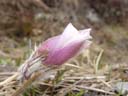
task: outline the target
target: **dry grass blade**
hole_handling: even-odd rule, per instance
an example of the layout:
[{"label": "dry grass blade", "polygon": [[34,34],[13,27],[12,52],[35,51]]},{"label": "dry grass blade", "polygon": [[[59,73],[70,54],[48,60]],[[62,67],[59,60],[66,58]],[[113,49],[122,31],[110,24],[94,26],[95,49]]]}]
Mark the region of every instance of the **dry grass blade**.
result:
[{"label": "dry grass blade", "polygon": [[104,81],[105,80],[99,80],[108,87],[112,89],[114,89],[112,87],[109,83]]},{"label": "dry grass blade", "polygon": [[36,5],[41,7],[45,10],[44,11],[50,12],[52,10],[41,0],[33,0]]},{"label": "dry grass blade", "polygon": [[16,78],[19,74],[18,72],[16,73],[2,82],[0,82],[0,86],[6,85],[7,84]]},{"label": "dry grass blade", "polygon": [[2,72],[1,71],[0,76],[7,76],[15,74],[17,72]]},{"label": "dry grass blade", "polygon": [[97,76],[94,75],[90,76],[81,76],[77,77],[79,76],[75,77],[74,76],[70,77],[65,77],[65,80],[75,80],[84,79],[88,80],[95,79],[106,79],[106,76]]},{"label": "dry grass blade", "polygon": [[65,89],[63,91],[63,95],[61,96],[64,96],[69,92],[79,83],[85,79],[83,78],[77,81],[73,84],[68,86],[69,87],[65,87]]},{"label": "dry grass blade", "polygon": [[84,89],[94,91],[106,94],[113,95],[116,93],[106,91],[101,89],[90,87],[84,86],[80,86],[78,85],[75,87]]},{"label": "dry grass blade", "polygon": [[95,73],[99,72],[98,71],[101,58],[104,51],[102,50],[101,50],[95,62]]},{"label": "dry grass blade", "polygon": [[82,67],[72,64],[68,63],[66,63],[65,66],[71,67],[75,68],[82,69]]}]

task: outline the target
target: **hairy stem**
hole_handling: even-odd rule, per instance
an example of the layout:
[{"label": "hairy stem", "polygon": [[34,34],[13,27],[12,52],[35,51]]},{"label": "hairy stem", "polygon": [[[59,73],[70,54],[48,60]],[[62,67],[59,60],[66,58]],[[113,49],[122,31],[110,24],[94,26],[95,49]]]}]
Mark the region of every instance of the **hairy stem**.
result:
[{"label": "hairy stem", "polygon": [[16,92],[11,96],[19,96],[28,86],[38,78],[41,74],[40,72],[37,72],[33,74],[32,77],[25,81],[24,82],[22,86],[16,90]]}]

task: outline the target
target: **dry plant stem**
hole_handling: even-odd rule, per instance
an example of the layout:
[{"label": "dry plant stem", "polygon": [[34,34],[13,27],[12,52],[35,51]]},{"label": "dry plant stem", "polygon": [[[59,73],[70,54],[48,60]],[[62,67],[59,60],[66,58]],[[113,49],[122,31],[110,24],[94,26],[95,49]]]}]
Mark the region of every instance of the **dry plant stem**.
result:
[{"label": "dry plant stem", "polygon": [[2,82],[0,82],[0,86],[2,86],[9,83],[10,82],[16,78],[19,74],[18,72],[16,73]]},{"label": "dry plant stem", "polygon": [[16,91],[12,96],[19,96],[25,89],[26,88],[34,81],[41,75],[41,72],[37,72],[33,75],[32,76],[32,77],[25,81],[22,86],[18,89]]}]

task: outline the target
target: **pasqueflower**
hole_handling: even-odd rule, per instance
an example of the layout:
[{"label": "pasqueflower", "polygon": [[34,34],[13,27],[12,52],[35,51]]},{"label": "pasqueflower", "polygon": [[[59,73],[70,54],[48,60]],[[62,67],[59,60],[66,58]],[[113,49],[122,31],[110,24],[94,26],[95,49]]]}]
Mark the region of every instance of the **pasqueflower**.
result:
[{"label": "pasqueflower", "polygon": [[42,61],[43,64],[48,65],[60,65],[64,63],[74,56],[78,53],[83,49],[85,48],[85,49],[89,47],[91,43],[90,39],[93,38],[90,35],[91,28],[90,30],[90,28],[82,30],[78,30],[70,23],[69,23],[63,32],[63,33],[57,36],[52,37],[45,41],[40,45],[38,50],[39,54],[43,53],[44,51],[48,51],[48,55],[45,60]]}]

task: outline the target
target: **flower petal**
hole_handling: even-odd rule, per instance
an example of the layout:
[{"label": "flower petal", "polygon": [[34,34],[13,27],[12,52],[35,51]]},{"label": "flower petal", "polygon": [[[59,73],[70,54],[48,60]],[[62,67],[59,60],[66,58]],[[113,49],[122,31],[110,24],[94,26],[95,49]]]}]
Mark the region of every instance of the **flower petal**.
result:
[{"label": "flower petal", "polygon": [[72,41],[72,39],[77,37],[79,34],[78,30],[70,23],[69,23],[62,34],[61,35],[59,42],[57,45],[57,48],[61,47],[59,46],[64,46],[68,44],[68,42],[69,44],[71,39]]},{"label": "flower petal", "polygon": [[60,35],[56,36],[55,36],[47,40],[41,44],[38,50],[40,52],[44,52],[42,51],[48,50],[49,51],[50,50],[51,51],[55,49],[55,43],[56,45],[59,41],[60,37]]},{"label": "flower petal", "polygon": [[79,30],[79,31],[82,36],[85,36],[83,37],[87,39],[85,40],[89,39],[93,39],[92,38],[91,34],[90,36],[91,28],[87,28],[89,29]]},{"label": "flower petal", "polygon": [[61,65],[62,64],[71,58],[78,53],[83,46],[84,44],[84,42],[76,42],[78,43],[73,43],[63,48],[57,50],[48,54],[48,56],[44,62],[43,63],[47,65]]},{"label": "flower petal", "polygon": [[62,36],[69,37],[67,36],[71,37],[75,36],[79,34],[78,30],[70,23],[69,23],[62,34]]},{"label": "flower petal", "polygon": [[92,38],[90,34],[91,28],[87,28],[89,29],[80,30],[78,35],[74,36],[74,38],[73,38],[69,41],[66,43],[68,44],[72,42],[72,43],[75,42],[79,42],[91,39]]}]

